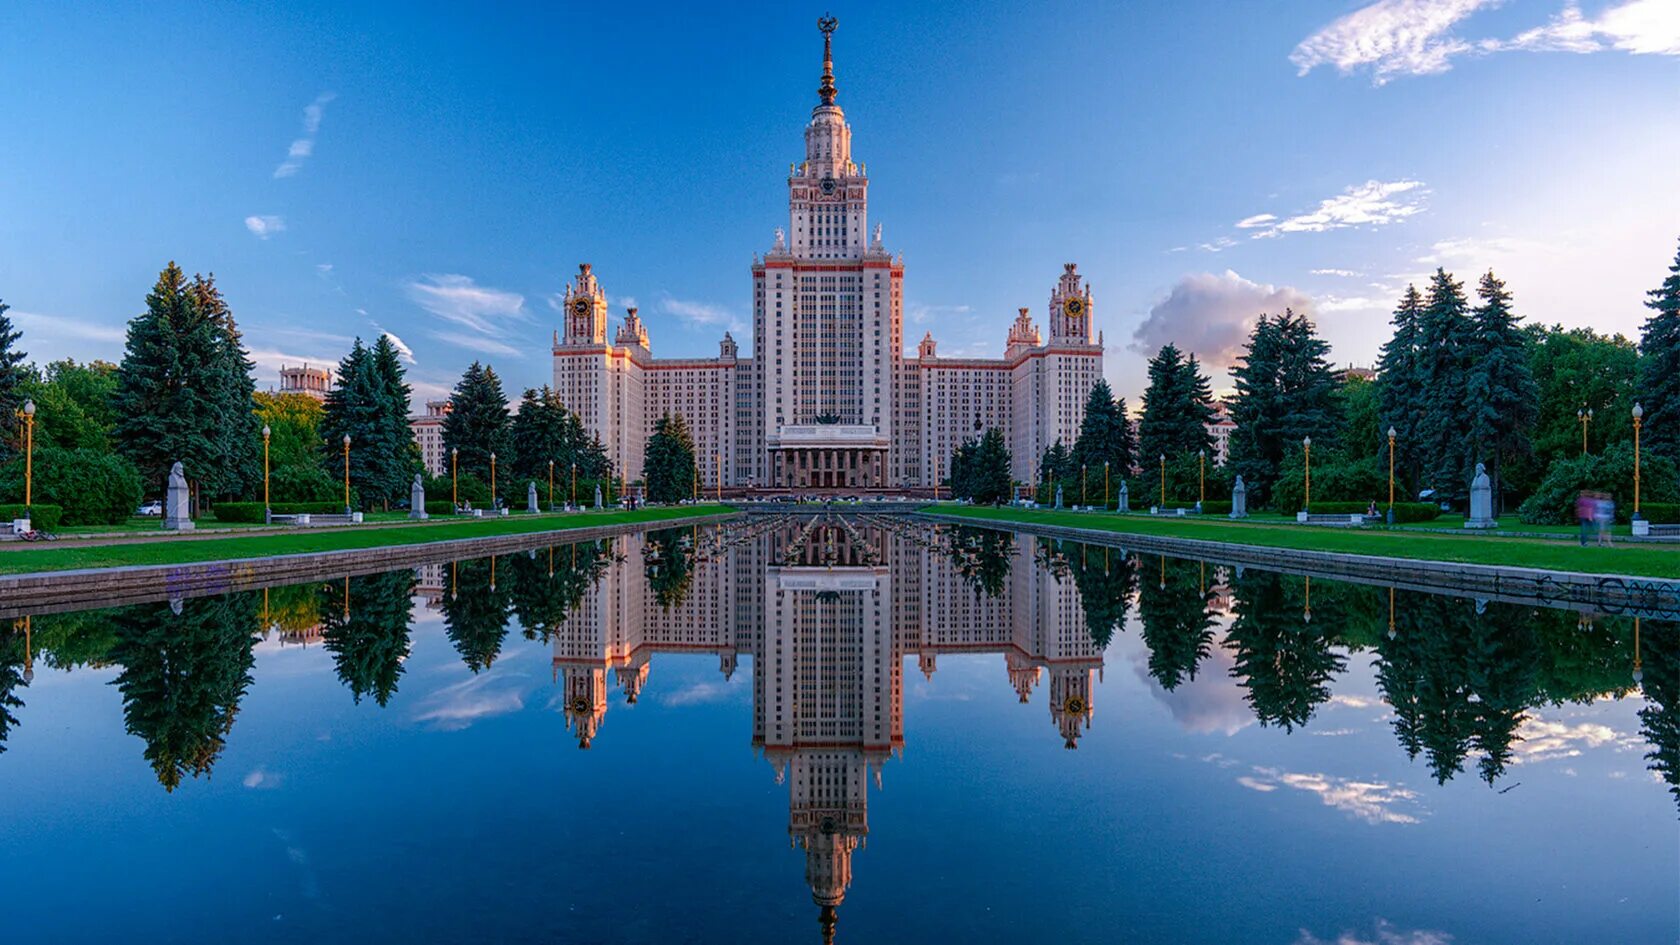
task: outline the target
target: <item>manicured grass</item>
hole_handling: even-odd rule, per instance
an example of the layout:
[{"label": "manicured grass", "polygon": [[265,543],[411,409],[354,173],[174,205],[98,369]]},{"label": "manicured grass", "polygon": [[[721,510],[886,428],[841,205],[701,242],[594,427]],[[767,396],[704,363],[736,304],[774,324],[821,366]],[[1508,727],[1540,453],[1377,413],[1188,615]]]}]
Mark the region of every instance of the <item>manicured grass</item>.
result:
[{"label": "manicured grass", "polygon": [[317,531],[306,530],[199,539],[181,538],[148,539],[117,544],[70,546],[8,544],[0,553],[0,573],[10,574],[117,566],[178,564],[381,547],[494,536],[554,532],[599,526],[674,521],[730,511],[720,504],[611,511],[525,515],[516,514],[506,518],[418,522],[402,528],[351,528]]},{"label": "manicured grass", "polygon": [[1279,521],[1232,521],[1224,519],[1158,518],[1144,515],[956,506],[929,507],[928,511],[986,521],[1040,524],[1142,535],[1185,538],[1257,546],[1438,561],[1671,578],[1680,577],[1680,545],[1622,543],[1611,547],[1582,547],[1570,542],[1544,538],[1511,538],[1487,533],[1437,534],[1399,529],[1351,529],[1301,525]]}]

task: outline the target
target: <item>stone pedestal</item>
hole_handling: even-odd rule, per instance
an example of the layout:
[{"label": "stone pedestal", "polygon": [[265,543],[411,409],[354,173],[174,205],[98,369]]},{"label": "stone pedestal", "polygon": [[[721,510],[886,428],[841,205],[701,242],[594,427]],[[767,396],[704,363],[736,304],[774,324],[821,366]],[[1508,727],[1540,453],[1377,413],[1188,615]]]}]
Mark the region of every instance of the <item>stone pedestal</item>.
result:
[{"label": "stone pedestal", "polygon": [[190,519],[189,508],[190,499],[188,486],[184,476],[183,466],[179,461],[172,465],[168,478],[163,528],[170,530],[188,531],[195,529],[195,523]]},{"label": "stone pedestal", "polygon": [[537,489],[535,481],[528,482],[527,497],[527,511],[534,514],[540,511],[537,495]]},{"label": "stone pedestal", "polygon": [[425,509],[425,496],[422,475],[418,473],[414,477],[411,486],[411,496],[410,501],[411,509],[409,515],[411,519],[423,520],[428,518],[428,514]]},{"label": "stone pedestal", "polygon": [[1118,496],[1117,511],[1122,512],[1129,512],[1129,489],[1126,481],[1122,479],[1119,489]]},{"label": "stone pedestal", "polygon": [[1478,463],[1476,467],[1476,474],[1472,482],[1470,492],[1470,511],[1464,527],[1474,529],[1498,528],[1498,523],[1494,517],[1493,512],[1491,481],[1485,470],[1484,464]]},{"label": "stone pedestal", "polygon": [[1232,492],[1231,509],[1229,517],[1233,519],[1245,518],[1247,514],[1246,505],[1246,484],[1240,475],[1236,477]]},{"label": "stone pedestal", "polygon": [[604,507],[604,503],[601,487],[598,483],[595,488],[594,501],[594,508],[598,510]]}]

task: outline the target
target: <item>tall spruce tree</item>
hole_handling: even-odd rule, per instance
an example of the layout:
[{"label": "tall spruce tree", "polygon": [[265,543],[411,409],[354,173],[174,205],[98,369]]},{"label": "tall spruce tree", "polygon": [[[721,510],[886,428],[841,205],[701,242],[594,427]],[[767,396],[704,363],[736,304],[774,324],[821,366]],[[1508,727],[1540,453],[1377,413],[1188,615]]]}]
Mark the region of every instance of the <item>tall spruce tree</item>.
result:
[{"label": "tall spruce tree", "polygon": [[119,367],[113,405],[116,421],[114,437],[118,450],[133,461],[152,490],[160,489],[173,462],[182,462],[188,483],[214,487],[225,448],[219,429],[227,414],[228,376],[223,366],[223,335],[213,314],[196,304],[182,269],[170,261],[147,296],[147,309],[129,323],[124,358]]},{"label": "tall spruce tree", "polygon": [[370,349],[374,376],[381,397],[377,423],[381,449],[390,457],[380,484],[380,497],[391,502],[408,496],[413,477],[425,467],[409,421],[411,387],[406,380],[406,370],[402,364],[402,354],[390,335],[382,333]]},{"label": "tall spruce tree", "polygon": [[1642,445],[1652,453],[1680,463],[1680,251],[1662,284],[1649,292],[1646,305],[1655,312],[1643,325],[1640,344],[1639,381],[1639,402],[1644,411]]},{"label": "tall spruce tree", "polygon": [[1470,479],[1469,421],[1463,406],[1467,397],[1468,358],[1473,327],[1462,285],[1439,267],[1431,282],[1420,322],[1420,355],[1421,411],[1416,435],[1424,476],[1424,484],[1435,490],[1438,499],[1460,502],[1467,496]]},{"label": "tall spruce tree", "polygon": [[510,468],[523,480],[544,480],[547,475],[549,462],[553,461],[556,472],[570,476],[570,464],[575,461],[569,439],[568,413],[555,392],[545,385],[540,390],[527,388],[511,423],[513,458]]},{"label": "tall spruce tree", "polygon": [[1421,324],[1425,302],[1415,285],[1408,285],[1393,314],[1393,336],[1383,346],[1377,365],[1379,399],[1385,431],[1392,427],[1396,432],[1396,472],[1409,481],[1415,481],[1419,473],[1420,457],[1418,438],[1424,407],[1424,387],[1421,375]]},{"label": "tall spruce tree", "polygon": [[1202,450],[1211,450],[1213,443],[1208,427],[1215,415],[1208,378],[1201,374],[1196,356],[1184,356],[1175,346],[1167,344],[1148,363],[1149,384],[1143,396],[1143,412],[1138,431],[1138,463],[1146,467],[1162,454],[1169,459],[1193,455]]},{"label": "tall spruce tree", "polygon": [[664,503],[676,502],[693,497],[697,472],[694,443],[685,419],[680,415],[667,412],[655,423],[653,433],[647,443],[643,474],[649,500]]},{"label": "tall spruce tree", "polygon": [[[336,385],[326,396],[319,430],[322,442],[321,467],[336,484],[346,477],[363,507],[389,498],[387,475],[390,453],[381,425],[383,391],[375,369],[372,351],[357,337],[350,352],[339,362]],[[351,439],[347,449],[343,440],[347,435]]]},{"label": "tall spruce tree", "polygon": [[19,427],[17,415],[23,400],[20,389],[26,378],[23,362],[27,354],[16,347],[21,335],[6,316],[9,306],[0,300],[0,462],[4,462],[17,447]]},{"label": "tall spruce tree", "polygon": [[1523,457],[1531,452],[1530,435],[1537,415],[1539,390],[1531,369],[1527,342],[1511,306],[1512,295],[1491,270],[1482,277],[1477,291],[1482,302],[1472,311],[1472,328],[1467,355],[1469,373],[1466,382],[1466,397],[1461,407],[1468,416],[1468,453],[1473,460],[1480,458],[1488,467],[1497,503],[1502,498],[1504,461]]},{"label": "tall spruce tree", "polygon": [[1116,481],[1127,476],[1135,462],[1136,449],[1124,399],[1115,397],[1106,379],[1099,378],[1088,395],[1078,437],[1073,447],[1071,459],[1074,466],[1083,465],[1090,469],[1101,469],[1106,461],[1111,475]]},{"label": "tall spruce tree", "polygon": [[253,363],[249,360],[232,312],[211,276],[195,276],[189,288],[193,303],[215,326],[215,361],[210,384],[220,418],[213,431],[219,457],[213,476],[207,479],[204,488],[217,495],[229,498],[256,495],[262,481],[260,424],[255,412]]},{"label": "tall spruce tree", "polygon": [[505,394],[494,370],[475,361],[465,372],[452,393],[451,408],[442,425],[442,437],[445,450],[458,450],[459,469],[489,482],[491,452],[497,453],[499,463],[510,457],[510,422]]}]

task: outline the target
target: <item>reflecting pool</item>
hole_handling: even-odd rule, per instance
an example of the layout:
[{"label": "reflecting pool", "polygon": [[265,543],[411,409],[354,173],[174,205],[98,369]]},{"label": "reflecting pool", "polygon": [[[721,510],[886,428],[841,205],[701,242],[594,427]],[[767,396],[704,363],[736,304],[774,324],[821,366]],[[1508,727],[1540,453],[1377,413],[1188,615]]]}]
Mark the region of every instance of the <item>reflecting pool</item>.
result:
[{"label": "reflecting pool", "polygon": [[1385,943],[1675,942],[1680,936],[1680,628],[1671,623],[1433,595],[884,516],[763,516],[289,587],[28,617],[0,631],[0,894],[8,942],[1010,942]]}]

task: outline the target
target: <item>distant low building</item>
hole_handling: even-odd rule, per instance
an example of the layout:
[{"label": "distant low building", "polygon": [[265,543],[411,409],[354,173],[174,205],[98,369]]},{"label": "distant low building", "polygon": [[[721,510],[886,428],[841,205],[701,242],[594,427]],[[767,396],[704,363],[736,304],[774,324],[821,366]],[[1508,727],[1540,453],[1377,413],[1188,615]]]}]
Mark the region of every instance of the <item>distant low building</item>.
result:
[{"label": "distant low building", "polygon": [[1366,381],[1375,381],[1377,372],[1373,369],[1350,365],[1338,374],[1339,381],[1344,384],[1355,378]]},{"label": "distant low building", "polygon": [[411,430],[420,449],[424,466],[431,476],[444,476],[448,471],[447,455],[443,443],[442,423],[452,407],[448,400],[427,401],[425,408],[426,413],[409,417]]},{"label": "distant low building", "polygon": [[303,364],[299,366],[282,366],[280,370],[280,383],[278,394],[302,394],[323,402],[327,393],[333,389],[333,370]]},{"label": "distant low building", "polygon": [[1207,430],[1213,441],[1213,457],[1216,465],[1224,465],[1229,459],[1229,439],[1236,426],[1231,418],[1227,403],[1223,399],[1215,402],[1215,414],[1213,420],[1207,424]]}]

